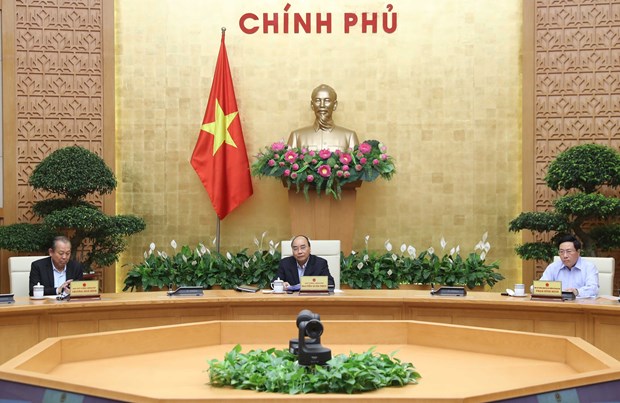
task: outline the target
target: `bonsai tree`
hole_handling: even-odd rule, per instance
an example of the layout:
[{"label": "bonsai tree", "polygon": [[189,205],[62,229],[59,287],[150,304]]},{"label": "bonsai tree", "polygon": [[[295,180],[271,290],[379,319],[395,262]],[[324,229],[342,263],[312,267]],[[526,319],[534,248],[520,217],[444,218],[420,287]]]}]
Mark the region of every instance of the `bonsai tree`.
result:
[{"label": "bonsai tree", "polygon": [[620,153],[610,147],[594,144],[585,144],[573,147],[559,154],[549,167],[545,180],[546,184],[554,191],[564,191],[554,202],[554,211],[538,212],[524,212],[509,223],[509,230],[515,232],[522,230],[530,230],[534,232],[551,234],[550,241],[546,242],[542,241],[526,243],[517,247],[516,252],[522,259],[552,261],[557,249],[555,242],[561,235],[569,233],[579,238],[583,245],[582,250],[586,256],[596,256],[598,251],[605,251],[620,248],[620,199],[616,196],[608,196],[602,192],[610,194],[620,185]]},{"label": "bonsai tree", "polygon": [[46,191],[59,196],[33,203],[33,213],[42,219],[40,223],[21,223],[0,227],[0,248],[16,252],[46,252],[54,235],[65,234],[72,242],[72,258],[82,261],[86,270],[91,270],[93,265],[104,267],[118,261],[118,256],[126,247],[125,237],[144,230],[145,224],[141,218],[131,215],[108,216],[86,198],[94,193],[109,194],[116,188],[117,183],[113,173],[99,156],[79,146],[71,146],[54,151],[35,168],[29,179],[29,184],[35,189]]}]

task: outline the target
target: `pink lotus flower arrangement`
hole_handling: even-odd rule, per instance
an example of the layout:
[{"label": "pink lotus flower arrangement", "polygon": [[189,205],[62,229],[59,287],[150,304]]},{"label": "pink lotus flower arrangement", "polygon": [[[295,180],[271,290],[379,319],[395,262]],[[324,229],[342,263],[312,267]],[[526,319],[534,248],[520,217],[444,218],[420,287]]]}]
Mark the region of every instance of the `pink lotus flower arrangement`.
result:
[{"label": "pink lotus flower arrangement", "polygon": [[272,144],[256,156],[256,160],[252,165],[251,169],[254,176],[271,176],[282,180],[290,187],[295,185],[298,191],[302,190],[306,196],[312,187],[319,193],[324,192],[339,200],[342,188],[345,184],[360,181],[373,181],[379,177],[390,180],[395,172],[395,168],[393,158],[387,154],[386,146],[375,140],[366,140],[352,150],[332,152],[328,150],[322,150],[316,151],[303,148],[291,148],[281,141]]}]

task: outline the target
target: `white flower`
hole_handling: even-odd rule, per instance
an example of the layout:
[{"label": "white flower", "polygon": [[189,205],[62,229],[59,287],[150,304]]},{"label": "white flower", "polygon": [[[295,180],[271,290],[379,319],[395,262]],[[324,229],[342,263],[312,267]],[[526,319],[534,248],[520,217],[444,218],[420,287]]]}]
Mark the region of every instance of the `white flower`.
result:
[{"label": "white flower", "polygon": [[410,245],[407,249],[408,254],[412,257],[415,258],[417,253],[416,248]]},{"label": "white flower", "polygon": [[398,258],[396,254],[392,254],[391,257],[393,261],[396,261]]},{"label": "white flower", "polygon": [[482,237],[482,242],[485,243],[488,237],[488,231],[484,233]]},{"label": "white flower", "polygon": [[252,258],[252,261],[255,262],[257,261],[257,258],[255,254]]},{"label": "white flower", "polygon": [[158,251],[157,250],[158,256],[162,257],[162,252]]},{"label": "white flower", "polygon": [[390,252],[392,249],[392,245],[389,241],[389,238],[384,244],[387,251]]},{"label": "white flower", "polygon": [[370,236],[368,235],[366,235],[364,239],[365,239],[365,248],[367,251],[368,247],[368,244]]},{"label": "white flower", "polygon": [[353,250],[351,251],[351,255],[355,255],[357,252]]},{"label": "white flower", "polygon": [[401,254],[405,252],[407,248],[406,244],[404,243],[403,243],[400,248]]},{"label": "white flower", "polygon": [[169,256],[165,253],[167,252],[162,252],[161,254],[162,258],[167,259],[168,257]]},{"label": "white flower", "polygon": [[451,248],[449,255],[451,256],[454,255],[455,252],[455,248]]},{"label": "white flower", "polygon": [[176,250],[177,246],[177,244],[175,240],[172,240],[170,244],[171,244],[172,248]]},{"label": "white flower", "polygon": [[460,245],[457,245],[456,250],[456,254],[459,254],[460,250]]},{"label": "white flower", "polygon": [[255,245],[258,247],[259,247],[260,243],[258,239],[255,237],[254,240]]},{"label": "white flower", "polygon": [[148,257],[148,253],[146,250],[144,253],[144,258],[147,259]]},{"label": "white flower", "polygon": [[368,261],[369,257],[367,254],[365,256],[364,254],[363,260],[364,262]]},{"label": "white flower", "polygon": [[484,250],[482,253],[481,251],[480,258],[483,262],[484,261],[486,257],[486,253]]},{"label": "white flower", "polygon": [[364,265],[361,261],[360,263],[358,263],[357,267],[358,269],[362,269]]},{"label": "white flower", "polygon": [[201,253],[204,254],[208,251],[207,250],[206,246],[201,243],[199,244]]},{"label": "white flower", "polygon": [[429,255],[430,253],[431,255],[434,254],[434,249],[433,247],[429,247],[427,251]]},{"label": "white flower", "polygon": [[155,250],[156,246],[154,242],[153,241],[150,245],[150,250],[153,251]]},{"label": "white flower", "polygon": [[228,260],[232,260],[232,256],[229,251],[228,253],[227,251],[226,256]]},{"label": "white flower", "polygon": [[387,273],[389,277],[390,275],[391,277],[392,273],[393,273],[391,269],[390,270],[389,269]]},{"label": "white flower", "polygon": [[270,249],[269,254],[273,256],[275,252],[275,249]]},{"label": "white flower", "polygon": [[443,235],[440,241],[440,243],[442,250],[444,250],[447,244],[447,243],[444,238]]},{"label": "white flower", "polygon": [[244,263],[244,267],[249,268],[249,261],[247,261]]},{"label": "white flower", "polygon": [[217,239],[217,237],[215,237],[212,242],[212,245],[216,245]]},{"label": "white flower", "polygon": [[197,261],[195,260],[194,260],[191,262],[192,266],[196,266],[197,265]]},{"label": "white flower", "polygon": [[186,264],[188,261],[187,257],[184,255],[182,255],[182,259],[183,259]]}]

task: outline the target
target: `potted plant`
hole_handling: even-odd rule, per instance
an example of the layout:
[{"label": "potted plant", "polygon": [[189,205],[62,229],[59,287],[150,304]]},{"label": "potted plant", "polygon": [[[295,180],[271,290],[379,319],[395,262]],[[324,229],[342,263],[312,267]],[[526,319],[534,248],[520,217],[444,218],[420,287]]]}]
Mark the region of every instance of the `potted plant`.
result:
[{"label": "potted plant", "polygon": [[544,181],[552,190],[561,192],[553,204],[555,210],[540,212],[523,212],[509,223],[509,230],[515,232],[523,230],[529,230],[535,233],[551,235],[548,241],[540,240],[519,245],[516,249],[517,254],[524,260],[542,260],[550,262],[557,252],[556,241],[559,236],[569,233],[578,237],[584,245],[582,249],[584,256],[597,256],[600,251],[607,251],[620,247],[620,200],[617,194],[613,195],[612,190],[620,186],[620,153],[611,147],[595,144],[583,144],[568,149],[560,153],[550,165]]},{"label": "potted plant", "polygon": [[103,213],[97,205],[86,199],[91,195],[97,193],[101,195],[111,193],[115,188],[117,183],[113,173],[99,156],[81,147],[72,146],[56,150],[44,159],[34,170],[30,176],[29,183],[34,189],[49,192],[57,196],[33,203],[34,214],[41,219],[41,223],[20,223],[0,227],[0,248],[16,252],[47,252],[54,235],[64,234],[70,238],[72,246],[72,259],[79,259],[83,263],[85,270],[90,272],[94,265],[102,267],[112,264],[118,260],[118,256],[126,247],[125,237],[141,231],[146,227],[142,218],[132,215],[122,215],[110,216]]}]

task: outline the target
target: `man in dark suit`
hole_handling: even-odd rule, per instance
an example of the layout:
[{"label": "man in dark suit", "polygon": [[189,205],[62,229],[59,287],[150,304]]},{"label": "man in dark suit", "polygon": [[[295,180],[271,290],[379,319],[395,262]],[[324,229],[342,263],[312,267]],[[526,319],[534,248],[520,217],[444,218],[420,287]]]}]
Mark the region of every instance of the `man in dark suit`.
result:
[{"label": "man in dark suit", "polygon": [[53,239],[52,246],[48,251],[50,256],[46,258],[34,261],[31,265],[29,281],[29,292],[31,297],[33,294],[33,287],[38,284],[44,285],[44,295],[51,295],[70,294],[70,283],[74,280],[81,280],[83,277],[83,266],[77,261],[70,260],[71,252],[71,244],[69,239],[63,236],[58,236]]},{"label": "man in dark suit", "polygon": [[300,277],[305,276],[327,276],[329,285],[334,286],[334,280],[329,271],[328,264],[326,260],[311,254],[311,248],[309,239],[303,235],[298,235],[292,239],[291,244],[293,256],[287,257],[280,260],[277,277],[284,281],[284,289],[299,290]]}]

